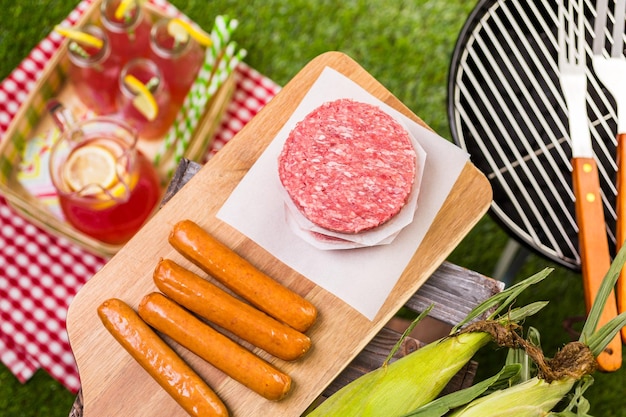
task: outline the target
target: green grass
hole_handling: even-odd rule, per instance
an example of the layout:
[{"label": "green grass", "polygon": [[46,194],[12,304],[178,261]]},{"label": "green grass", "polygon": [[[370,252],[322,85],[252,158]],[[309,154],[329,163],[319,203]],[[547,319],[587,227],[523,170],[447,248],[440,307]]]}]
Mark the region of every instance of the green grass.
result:
[{"label": "green grass", "polygon": [[[391,0],[347,0],[340,2],[333,0],[269,0],[265,1],[219,0],[173,0],[174,4],[202,26],[208,29],[217,13],[236,17],[241,22],[235,36],[238,43],[248,50],[247,63],[283,86],[309,61],[324,51],[339,50],[350,55],[443,137],[451,139],[446,113],[446,88],[449,63],[456,39],[475,2],[459,0]],[[33,0],[24,1],[0,0],[0,79],[4,78],[50,30],[66,16],[77,2]],[[561,324],[564,320],[584,314],[582,287],[579,276],[536,256],[530,256],[518,277],[528,276],[548,266],[557,268],[549,279],[520,299],[520,303],[538,300],[551,300],[550,305],[535,318],[526,323],[540,329],[545,352],[552,354],[569,339]],[[31,380],[22,386],[5,368],[0,368],[0,415],[7,417],[20,416],[67,416],[74,397],[42,371]],[[453,262],[490,276],[507,239],[507,235],[486,215],[449,258]],[[626,368],[613,374],[597,374],[595,384],[588,393],[594,416],[626,416]],[[488,375],[501,365],[504,352],[488,349],[478,355],[480,375]]]}]

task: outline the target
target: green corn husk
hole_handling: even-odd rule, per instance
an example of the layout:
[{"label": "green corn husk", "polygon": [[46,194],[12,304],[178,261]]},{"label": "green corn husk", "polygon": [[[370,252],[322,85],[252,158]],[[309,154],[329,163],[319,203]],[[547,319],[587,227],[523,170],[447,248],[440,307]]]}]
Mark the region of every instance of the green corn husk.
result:
[{"label": "green corn husk", "polygon": [[451,379],[472,357],[479,349],[491,341],[491,335],[483,332],[465,333],[435,341],[396,361],[366,374],[340,389],[309,414],[308,417],[323,416],[327,417],[372,416],[383,416],[388,417],[401,416],[412,410],[433,400]]},{"label": "green corn husk", "polygon": [[[547,380],[543,377],[548,374],[539,375],[507,388],[496,391],[472,401],[445,415],[447,417],[568,417],[578,415],[588,415],[589,403],[582,397],[582,393],[593,381],[591,374],[595,370],[595,366],[589,366],[588,361],[581,356],[575,360],[556,378]],[[626,245],[618,253],[605,276],[585,324],[580,340],[566,345],[561,352],[565,352],[571,347],[585,356],[597,357],[626,323],[626,313],[621,314],[597,330],[598,319],[626,261]],[[560,412],[552,410],[576,387],[574,398],[568,408]],[[573,414],[572,408],[578,408],[579,414]],[[538,340],[538,332],[532,337]],[[514,356],[509,354],[509,360]]]},{"label": "green corn husk", "polygon": [[542,379],[535,377],[503,390],[497,391],[473,401],[467,405],[445,416],[448,417],[537,417],[546,416],[565,396],[574,386],[577,380],[573,378],[566,378],[557,380],[550,383]]},{"label": "green corn husk", "polygon": [[569,404],[563,411],[547,413],[546,417],[592,417],[589,413],[591,407],[589,401],[583,396],[585,391],[593,384],[594,380],[592,376],[587,375],[577,383],[574,390],[567,395],[572,397]]},{"label": "green corn husk", "polygon": [[507,365],[497,374],[476,384],[469,387],[438,398],[424,406],[401,417],[442,417],[451,410],[465,405],[484,394],[490,390],[498,389],[498,387],[509,386],[512,380],[518,379],[522,366],[517,363],[512,365]]},{"label": "green corn husk", "polygon": [[[343,387],[311,412],[307,417],[347,417],[356,416],[363,417],[372,416],[399,417],[435,399],[459,370],[469,362],[476,352],[492,340],[492,334],[483,331],[467,332],[457,332],[456,327],[450,336],[431,343],[392,363],[383,366],[362,376]],[[490,318],[502,309],[504,305],[511,304],[519,293],[530,286],[544,279],[552,270],[547,269],[498,294],[480,305],[468,315],[467,321],[486,313],[497,306]],[[537,303],[526,307],[509,311],[501,321],[507,323],[519,321],[537,312],[546,303]]]}]

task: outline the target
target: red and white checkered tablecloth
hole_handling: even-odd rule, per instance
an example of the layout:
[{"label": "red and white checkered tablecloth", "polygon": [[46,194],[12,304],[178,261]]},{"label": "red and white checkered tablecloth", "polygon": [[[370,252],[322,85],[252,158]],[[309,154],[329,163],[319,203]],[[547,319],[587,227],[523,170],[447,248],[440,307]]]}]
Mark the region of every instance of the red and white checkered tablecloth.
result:
[{"label": "red and white checkered tablecloth", "polygon": [[[0,195],[0,360],[23,382],[27,381],[37,369],[42,368],[71,391],[76,392],[80,386],[78,371],[69,345],[65,325],[67,309],[74,296],[86,281],[103,266],[106,260],[90,253],[66,239],[54,236],[22,219]],[[244,126],[281,88],[275,83],[244,63],[235,70],[236,90],[216,135],[213,147],[207,154],[206,159],[216,152]],[[60,46],[61,40],[56,36],[48,36],[40,42],[13,72],[0,83],[0,139],[4,135],[10,123],[51,57]],[[87,9],[93,0],[83,0],[70,14],[64,23],[74,24]],[[151,0],[172,13],[179,13],[174,7],[162,0]]]}]

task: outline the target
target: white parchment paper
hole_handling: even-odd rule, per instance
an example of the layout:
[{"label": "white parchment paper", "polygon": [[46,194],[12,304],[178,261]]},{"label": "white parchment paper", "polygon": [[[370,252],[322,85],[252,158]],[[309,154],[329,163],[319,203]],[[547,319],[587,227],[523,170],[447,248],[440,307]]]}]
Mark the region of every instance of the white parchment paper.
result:
[{"label": "white parchment paper", "polygon": [[[330,68],[325,68],[284,126],[244,177],[217,213],[217,217],[230,225],[264,248],[276,258],[350,305],[370,320],[374,318],[413,255],[418,248],[430,226],[469,158],[467,153],[448,141],[409,119],[376,98],[345,76]],[[287,224],[278,175],[278,157],[289,132],[311,111],[325,102],[342,98],[349,98],[378,106],[394,117],[403,120],[409,130],[428,154],[414,221],[402,230],[392,243],[386,245],[346,250],[331,251],[317,249],[296,236]]]}]

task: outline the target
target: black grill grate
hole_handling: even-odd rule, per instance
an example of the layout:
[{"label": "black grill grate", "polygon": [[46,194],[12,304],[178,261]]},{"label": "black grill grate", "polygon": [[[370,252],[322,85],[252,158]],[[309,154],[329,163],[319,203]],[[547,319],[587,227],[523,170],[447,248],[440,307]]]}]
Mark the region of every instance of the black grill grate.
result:
[{"label": "black grill grate", "polygon": [[[507,231],[519,241],[544,256],[574,270],[580,269],[573,191],[571,185],[571,148],[568,130],[567,109],[560,89],[557,59],[557,1],[490,0],[479,2],[462,30],[452,58],[448,96],[448,114],[454,141],[471,154],[472,161],[490,180],[494,193],[491,213]],[[616,122],[615,103],[593,74],[590,57],[593,38],[594,2],[585,2],[588,49],[588,112],[594,149],[599,166],[608,237],[611,251],[615,249],[615,150]]]}]

